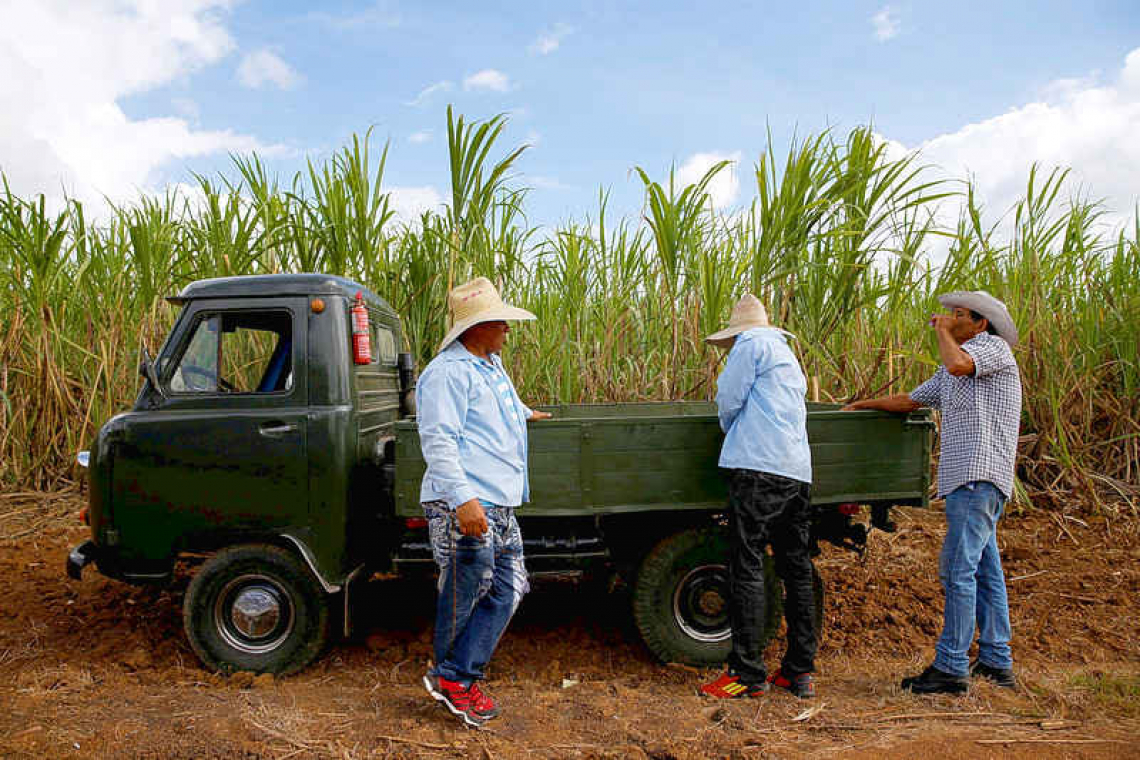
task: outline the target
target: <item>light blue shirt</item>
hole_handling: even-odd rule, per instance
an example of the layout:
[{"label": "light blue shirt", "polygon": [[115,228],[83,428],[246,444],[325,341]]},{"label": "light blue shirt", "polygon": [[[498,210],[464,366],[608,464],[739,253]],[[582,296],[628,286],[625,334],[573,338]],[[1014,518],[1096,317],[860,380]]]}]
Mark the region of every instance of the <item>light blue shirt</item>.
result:
[{"label": "light blue shirt", "polygon": [[755,470],[808,483],[812,480],[811,458],[806,429],[806,381],[797,359],[788,345],[786,332],[771,328],[755,328],[739,334],[718,379],[716,400],[721,428],[726,434],[719,461],[722,468]]},{"label": "light blue shirt", "polygon": [[497,355],[484,359],[471,354],[458,339],[435,357],[424,370],[416,386],[417,422],[423,455],[427,466],[421,488],[420,502],[443,501],[453,510],[474,497],[501,506],[518,506],[529,499],[527,467],[527,420],[532,412],[519,398]]}]

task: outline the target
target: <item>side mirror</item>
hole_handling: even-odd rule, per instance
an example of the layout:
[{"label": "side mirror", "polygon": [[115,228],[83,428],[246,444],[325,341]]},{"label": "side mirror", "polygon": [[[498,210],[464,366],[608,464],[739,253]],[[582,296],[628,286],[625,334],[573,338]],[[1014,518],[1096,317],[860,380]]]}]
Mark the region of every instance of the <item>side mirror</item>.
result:
[{"label": "side mirror", "polygon": [[142,347],[143,360],[140,365],[139,370],[140,374],[145,378],[150,385],[163,399],[168,398],[159,384],[156,371],[152,360],[145,346]]}]

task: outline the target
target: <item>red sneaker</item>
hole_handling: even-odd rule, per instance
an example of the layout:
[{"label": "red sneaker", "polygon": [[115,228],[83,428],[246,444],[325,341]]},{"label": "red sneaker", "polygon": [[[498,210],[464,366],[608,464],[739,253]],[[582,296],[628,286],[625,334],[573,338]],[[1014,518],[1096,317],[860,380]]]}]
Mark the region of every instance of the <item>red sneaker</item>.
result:
[{"label": "red sneaker", "polygon": [[774,686],[785,690],[802,699],[809,699],[815,696],[814,682],[811,675],[807,673],[792,675],[787,675],[780,669],[768,678],[768,682]]},{"label": "red sneaker", "polygon": [[758,684],[746,684],[740,681],[738,675],[727,672],[714,681],[703,685],[699,689],[699,693],[711,697],[728,699],[746,697],[759,697],[768,691],[768,682],[762,682]]},{"label": "red sneaker", "polygon": [[467,686],[462,683],[449,680],[429,673],[423,677],[424,686],[433,698],[443,703],[451,713],[463,720],[466,725],[478,728],[499,714],[497,707],[492,699],[481,691],[476,683]]},{"label": "red sneaker", "polygon": [[472,711],[484,721],[489,720],[499,715],[499,711],[497,706],[492,697],[481,690],[477,682],[471,684],[468,691],[470,695],[472,707]]}]

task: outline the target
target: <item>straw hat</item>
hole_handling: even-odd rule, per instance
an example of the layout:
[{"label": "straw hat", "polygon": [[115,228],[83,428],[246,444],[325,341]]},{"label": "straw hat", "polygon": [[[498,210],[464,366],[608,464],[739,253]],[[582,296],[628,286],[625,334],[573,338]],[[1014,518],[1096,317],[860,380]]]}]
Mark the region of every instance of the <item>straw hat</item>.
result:
[{"label": "straw hat", "polygon": [[528,311],[505,304],[491,281],[484,277],[478,277],[451,290],[448,296],[448,304],[452,326],[438,348],[442,351],[458,338],[468,329],[480,323],[504,320],[535,320],[536,316]]},{"label": "straw hat", "polygon": [[944,308],[950,309],[957,307],[969,309],[983,316],[995,329],[1000,337],[1004,339],[1011,347],[1015,347],[1019,341],[1018,331],[1005,304],[985,291],[959,291],[943,294],[937,297]]},{"label": "straw hat", "polygon": [[734,337],[747,330],[760,327],[769,328],[774,327],[769,323],[767,311],[761,301],[751,294],[745,294],[733,308],[728,327],[710,335],[706,338],[706,342],[723,348],[731,347]]}]

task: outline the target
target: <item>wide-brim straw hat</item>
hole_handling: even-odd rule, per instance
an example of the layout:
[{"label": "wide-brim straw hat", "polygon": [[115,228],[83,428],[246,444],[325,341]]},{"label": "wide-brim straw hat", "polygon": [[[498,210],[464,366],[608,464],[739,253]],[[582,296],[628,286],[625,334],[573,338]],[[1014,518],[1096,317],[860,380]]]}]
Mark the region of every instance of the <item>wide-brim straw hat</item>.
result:
[{"label": "wide-brim straw hat", "polygon": [[[767,311],[762,302],[752,294],[745,294],[734,307],[727,327],[706,337],[705,342],[724,348],[731,346],[736,336],[745,331],[756,328],[764,328],[779,329],[771,325],[769,321]],[[779,330],[789,335],[786,331]]]},{"label": "wide-brim straw hat", "polygon": [[957,291],[939,295],[938,300],[945,308],[950,309],[956,307],[965,308],[982,315],[997,332],[999,337],[1003,339],[1012,347],[1017,345],[1019,338],[1018,331],[1005,304],[985,291]]},{"label": "wide-brim straw hat", "polygon": [[491,281],[484,277],[478,277],[451,290],[448,296],[448,304],[451,320],[451,327],[438,348],[443,351],[469,328],[484,322],[513,320],[535,320],[536,316],[529,311],[505,304]]}]

